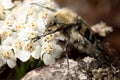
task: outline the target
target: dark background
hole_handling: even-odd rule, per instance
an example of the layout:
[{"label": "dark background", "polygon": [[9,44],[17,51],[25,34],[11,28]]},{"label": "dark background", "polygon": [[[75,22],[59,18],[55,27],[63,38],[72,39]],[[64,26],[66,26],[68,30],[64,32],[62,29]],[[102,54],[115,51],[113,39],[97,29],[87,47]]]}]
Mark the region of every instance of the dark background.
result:
[{"label": "dark background", "polygon": [[73,10],[79,14],[77,15],[80,15],[89,25],[93,25],[100,22],[100,21],[104,21],[108,25],[113,27],[114,31],[108,35],[106,35],[108,36],[104,39],[109,42],[114,49],[116,49],[116,50],[120,55],[120,0],[56,0],[60,6],[61,7],[66,7]]}]

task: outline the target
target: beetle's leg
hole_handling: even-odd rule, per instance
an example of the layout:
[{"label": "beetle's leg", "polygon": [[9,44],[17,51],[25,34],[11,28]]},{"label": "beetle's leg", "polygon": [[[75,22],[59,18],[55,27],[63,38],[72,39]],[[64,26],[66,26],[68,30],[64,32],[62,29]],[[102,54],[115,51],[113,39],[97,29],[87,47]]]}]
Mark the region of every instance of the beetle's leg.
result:
[{"label": "beetle's leg", "polygon": [[67,51],[68,46],[69,42],[67,39],[65,45],[64,50],[67,61],[68,66],[67,68],[69,71],[69,63]]},{"label": "beetle's leg", "polygon": [[57,30],[50,31],[40,36],[36,36],[36,37],[31,39],[35,42],[43,37],[47,36],[48,35],[52,34],[58,31],[59,31],[59,29],[55,29]]}]

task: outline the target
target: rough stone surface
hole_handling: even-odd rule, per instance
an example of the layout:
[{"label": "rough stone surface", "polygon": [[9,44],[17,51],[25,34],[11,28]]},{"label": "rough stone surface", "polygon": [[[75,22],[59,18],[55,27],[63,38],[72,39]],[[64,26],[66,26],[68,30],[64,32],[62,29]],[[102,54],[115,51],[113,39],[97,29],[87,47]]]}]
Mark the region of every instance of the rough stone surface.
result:
[{"label": "rough stone surface", "polygon": [[68,62],[67,64],[66,59],[62,59],[58,60],[56,64],[51,66],[48,66],[40,67],[27,73],[21,80],[119,80],[120,78],[120,70],[114,67],[110,67],[108,66],[104,67],[100,67],[99,64],[100,63],[93,58],[89,57],[86,57],[84,58],[78,62],[75,61],[71,59],[69,59],[69,71],[68,68]]}]

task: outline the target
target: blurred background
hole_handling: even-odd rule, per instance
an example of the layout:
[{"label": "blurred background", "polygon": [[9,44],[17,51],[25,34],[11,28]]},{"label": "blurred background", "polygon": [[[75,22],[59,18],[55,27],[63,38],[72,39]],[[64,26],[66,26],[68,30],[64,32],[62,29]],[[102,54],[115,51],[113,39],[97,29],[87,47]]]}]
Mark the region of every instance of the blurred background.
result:
[{"label": "blurred background", "polygon": [[116,49],[116,50],[120,55],[120,0],[56,0],[60,6],[61,7],[66,7],[70,9],[71,9],[79,14],[79,16],[81,16],[90,26],[100,22],[102,21],[106,23],[108,26],[112,26],[114,31],[112,33],[108,34],[106,38],[104,39],[109,42],[114,49]]}]

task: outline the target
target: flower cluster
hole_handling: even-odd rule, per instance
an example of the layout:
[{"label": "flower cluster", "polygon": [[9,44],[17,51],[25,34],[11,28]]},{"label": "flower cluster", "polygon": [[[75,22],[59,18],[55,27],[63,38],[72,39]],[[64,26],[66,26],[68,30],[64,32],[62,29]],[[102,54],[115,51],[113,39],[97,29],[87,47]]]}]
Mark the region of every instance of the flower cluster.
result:
[{"label": "flower cluster", "polygon": [[[59,38],[55,36],[57,35],[56,33],[48,35],[36,41],[33,41],[33,37],[34,38],[38,36],[43,35],[46,29],[46,25],[47,25],[50,18],[54,16],[54,12],[48,9],[51,9],[58,10],[59,8],[56,3],[52,0],[26,0],[23,2],[12,2],[12,0],[1,0],[0,3],[0,67],[1,67],[6,64],[11,68],[14,68],[16,65],[16,60],[18,59],[23,62],[25,62],[29,60],[32,56],[35,59],[42,59],[45,64],[48,65],[53,64],[55,63],[55,59],[60,57],[60,55],[62,52],[63,51],[60,45],[57,44],[57,42]],[[46,7],[48,8],[45,8]]]},{"label": "flower cluster", "polygon": [[107,24],[103,22],[99,22],[101,23],[98,23],[92,26],[91,29],[96,33],[100,35],[98,36],[105,37],[108,33],[113,32],[113,31],[112,27],[107,25]]}]

